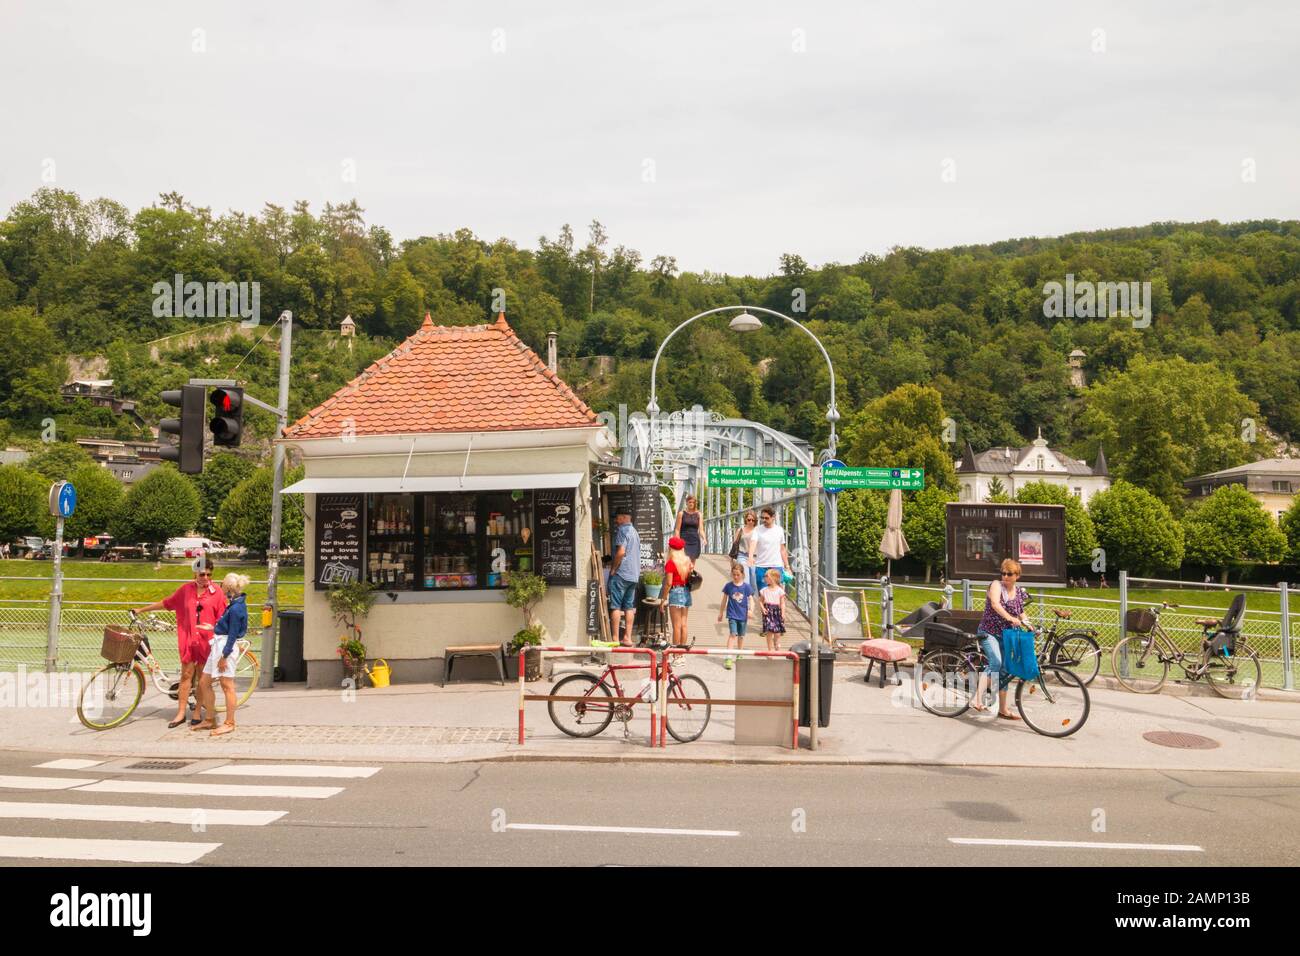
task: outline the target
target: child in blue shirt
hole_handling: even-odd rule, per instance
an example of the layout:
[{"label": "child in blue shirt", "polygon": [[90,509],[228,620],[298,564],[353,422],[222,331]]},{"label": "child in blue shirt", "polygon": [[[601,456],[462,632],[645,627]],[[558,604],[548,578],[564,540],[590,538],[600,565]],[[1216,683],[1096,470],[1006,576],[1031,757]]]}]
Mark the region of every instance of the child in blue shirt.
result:
[{"label": "child in blue shirt", "polygon": [[[723,598],[719,611],[718,624],[727,619],[729,634],[727,644],[728,648],[742,649],[749,616],[749,600],[754,594],[754,588],[747,582],[745,569],[740,563],[733,563],[731,569],[731,580],[722,588]],[[724,666],[728,669],[732,668],[735,658],[729,657],[724,660]]]}]

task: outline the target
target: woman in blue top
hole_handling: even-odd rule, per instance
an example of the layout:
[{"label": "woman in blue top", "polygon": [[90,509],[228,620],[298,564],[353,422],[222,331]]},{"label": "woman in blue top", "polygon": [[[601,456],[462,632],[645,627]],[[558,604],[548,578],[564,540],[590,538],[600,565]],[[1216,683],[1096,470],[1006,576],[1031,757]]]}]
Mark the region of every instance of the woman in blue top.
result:
[{"label": "woman in blue top", "polygon": [[225,611],[215,626],[210,652],[200,682],[200,692],[208,713],[215,713],[214,679],[219,679],[225,699],[225,723],[211,730],[211,736],[219,736],[231,733],[235,728],[234,718],[238,703],[238,697],[235,685],[236,643],[245,636],[248,628],[248,614],[243,590],[251,580],[248,576],[232,572],[223,579],[222,588],[229,602]]}]

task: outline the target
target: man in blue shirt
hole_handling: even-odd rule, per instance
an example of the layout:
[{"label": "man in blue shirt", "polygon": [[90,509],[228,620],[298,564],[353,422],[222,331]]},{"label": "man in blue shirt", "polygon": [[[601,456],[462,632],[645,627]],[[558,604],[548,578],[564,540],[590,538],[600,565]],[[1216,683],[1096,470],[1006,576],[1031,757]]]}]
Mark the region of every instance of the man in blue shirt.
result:
[{"label": "man in blue shirt", "polygon": [[[636,590],[640,575],[641,544],[638,532],[632,524],[630,510],[618,509],[615,518],[616,525],[613,541],[613,554],[610,568],[608,592],[613,638],[624,646],[633,646],[633,629],[635,610]],[[620,626],[626,617],[626,636],[621,635]]]}]

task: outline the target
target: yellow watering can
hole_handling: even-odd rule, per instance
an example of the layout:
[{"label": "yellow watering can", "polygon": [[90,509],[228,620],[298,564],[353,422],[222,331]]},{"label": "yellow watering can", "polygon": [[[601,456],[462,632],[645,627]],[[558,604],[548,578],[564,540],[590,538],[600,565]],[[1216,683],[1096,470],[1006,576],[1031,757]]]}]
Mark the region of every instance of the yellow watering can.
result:
[{"label": "yellow watering can", "polygon": [[366,673],[370,680],[373,687],[378,688],[390,687],[391,669],[386,660],[380,659],[375,661],[375,665],[373,670],[367,668]]}]

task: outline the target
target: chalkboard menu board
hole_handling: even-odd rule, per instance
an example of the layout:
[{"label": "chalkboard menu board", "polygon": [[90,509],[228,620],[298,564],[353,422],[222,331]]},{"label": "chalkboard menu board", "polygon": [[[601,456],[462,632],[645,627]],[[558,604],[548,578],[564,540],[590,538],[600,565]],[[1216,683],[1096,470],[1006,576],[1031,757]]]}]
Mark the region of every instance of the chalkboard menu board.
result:
[{"label": "chalkboard menu board", "polygon": [[576,516],[574,491],[570,489],[539,489],[534,492],[534,531],[537,544],[537,571],[551,585],[576,586]]},{"label": "chalkboard menu board", "polygon": [[643,570],[657,565],[663,556],[663,531],[661,523],[660,490],[656,484],[639,485],[617,485],[605,486],[607,523],[612,530],[615,524],[615,517],[619,510],[625,508],[631,512],[632,523],[641,539],[640,566]]},{"label": "chalkboard menu board", "polygon": [[363,572],[364,495],[360,494],[322,494],[316,496],[315,543],[315,589],[322,590],[334,585],[360,580]]},{"label": "chalkboard menu board", "polygon": [[599,607],[599,594],[601,583],[599,579],[588,580],[587,589],[586,620],[586,633],[588,637],[598,637],[601,632],[601,625]]}]

